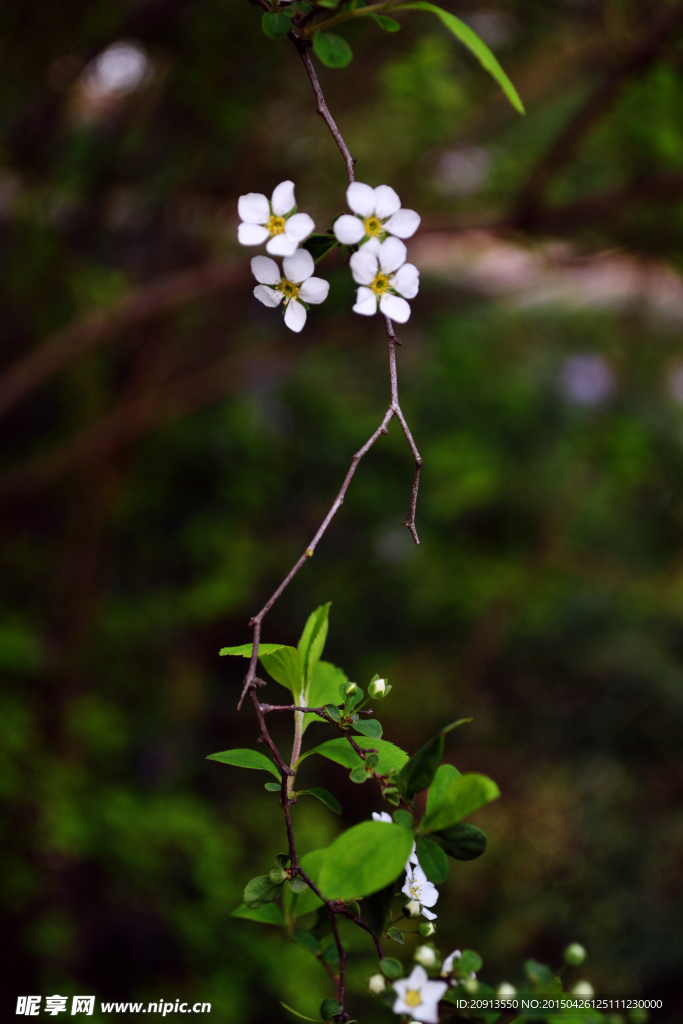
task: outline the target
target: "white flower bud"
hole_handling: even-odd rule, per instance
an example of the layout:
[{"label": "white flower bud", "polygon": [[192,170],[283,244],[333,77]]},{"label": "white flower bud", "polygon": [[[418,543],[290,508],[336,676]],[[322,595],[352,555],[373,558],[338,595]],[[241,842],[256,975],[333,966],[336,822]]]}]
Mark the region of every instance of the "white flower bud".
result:
[{"label": "white flower bud", "polygon": [[564,950],[564,958],[566,963],[571,966],[579,966],[585,961],[587,954],[585,948],[581,945],[577,943],[572,943]]},{"label": "white flower bud", "polygon": [[369,696],[374,699],[380,699],[384,697],[386,689],[386,679],[377,679],[370,683],[368,690]]},{"label": "white flower bud", "polygon": [[425,968],[433,968],[437,963],[437,957],[434,949],[428,945],[421,945],[414,951],[414,959]]},{"label": "white flower bud", "polygon": [[368,979],[368,989],[372,994],[379,995],[385,991],[386,987],[386,982],[383,976],[379,973],[375,973]]},{"label": "white flower bud", "polygon": [[421,910],[420,903],[416,900],[410,900],[403,909],[405,914],[409,917],[414,918],[420,916]]},{"label": "white flower bud", "polygon": [[498,997],[504,999],[513,997],[518,993],[515,987],[509,983],[503,982],[498,986],[497,993]]},{"label": "white flower bud", "polygon": [[354,682],[349,682],[345,688],[344,692],[346,696],[351,696],[356,694],[358,690],[358,685]]},{"label": "white flower bud", "polygon": [[594,994],[594,990],[591,984],[587,981],[583,980],[576,983],[571,990],[571,994],[582,997],[591,998]]},{"label": "white flower bud", "polygon": [[463,986],[467,993],[471,995],[475,994],[478,990],[479,984],[476,978],[469,978],[463,982]]},{"label": "white flower bud", "polygon": [[436,928],[432,921],[426,921],[420,924],[418,931],[422,937],[429,937],[435,934]]}]

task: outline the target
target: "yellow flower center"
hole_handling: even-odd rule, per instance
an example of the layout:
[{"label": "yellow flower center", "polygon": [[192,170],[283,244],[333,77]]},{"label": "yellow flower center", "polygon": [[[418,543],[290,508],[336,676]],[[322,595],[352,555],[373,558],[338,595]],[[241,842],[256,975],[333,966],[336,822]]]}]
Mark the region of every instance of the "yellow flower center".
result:
[{"label": "yellow flower center", "polygon": [[291,282],[287,278],[282,278],[281,282],[275,287],[283,292],[285,304],[286,303],[297,298],[299,291],[299,286]]},{"label": "yellow flower center", "polygon": [[381,295],[387,292],[390,286],[390,278],[386,273],[379,272],[370,286],[371,290],[377,295]]},{"label": "yellow flower center", "polygon": [[420,1006],[422,1002],[420,990],[407,990],[403,1000],[409,1007],[414,1008]]},{"label": "yellow flower center", "polygon": [[366,234],[370,237],[375,237],[379,235],[383,232],[383,225],[379,218],[373,214],[373,215],[364,219],[364,225]]},{"label": "yellow flower center", "polygon": [[273,236],[284,233],[286,222],[285,218],[277,215],[272,215],[269,219],[266,225],[272,237]]}]

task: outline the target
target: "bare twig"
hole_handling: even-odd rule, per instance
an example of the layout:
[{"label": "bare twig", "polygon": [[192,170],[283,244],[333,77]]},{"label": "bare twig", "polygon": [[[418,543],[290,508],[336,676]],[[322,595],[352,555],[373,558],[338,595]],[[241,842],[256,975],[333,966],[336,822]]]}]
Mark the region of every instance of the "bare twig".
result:
[{"label": "bare twig", "polygon": [[328,108],[314,67],[308,52],[308,44],[292,33],[290,33],[300,55],[312,85],[316,97],[317,107],[317,113],[322,116],[340,151],[346,165],[347,177],[350,185],[354,180],[354,170],[355,158],[352,157],[344,140]]}]

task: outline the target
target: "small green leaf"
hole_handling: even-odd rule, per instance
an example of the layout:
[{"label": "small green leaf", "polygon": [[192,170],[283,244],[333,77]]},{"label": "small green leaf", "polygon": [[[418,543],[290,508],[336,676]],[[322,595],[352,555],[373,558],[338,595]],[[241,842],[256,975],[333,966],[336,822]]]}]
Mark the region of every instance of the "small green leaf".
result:
[{"label": "small green leaf", "polygon": [[327,850],[320,875],[320,888],[329,899],[355,899],[378,891],[394,881],[398,877],[410,854],[413,841],[412,833],[392,823],[365,821],[340,834]]},{"label": "small green leaf", "polygon": [[399,22],[395,19],[384,15],[377,14],[372,16],[377,23],[384,31],[391,32],[395,32],[400,30],[401,26]]},{"label": "small green leaf", "polygon": [[319,1012],[325,1021],[341,1013],[342,1009],[341,1005],[337,999],[328,996],[321,1004]]},{"label": "small green leaf", "polygon": [[300,876],[296,876],[290,880],[289,885],[292,892],[299,894],[306,892],[310,888],[304,880]]},{"label": "small green leaf", "polygon": [[351,770],[349,777],[351,781],[357,784],[362,784],[368,781],[369,776],[365,766],[360,766]]},{"label": "small green leaf", "polygon": [[393,812],[393,820],[402,827],[413,830],[414,824],[412,816],[408,811],[401,809]]},{"label": "small green leaf", "polygon": [[339,722],[341,718],[341,713],[339,709],[336,705],[332,704],[325,705],[325,710],[329,718],[330,718],[335,722]]},{"label": "small green leaf", "polygon": [[389,980],[395,980],[402,977],[403,973],[403,967],[400,961],[395,958],[390,957],[386,957],[379,961],[379,965],[380,970]]},{"label": "small green leaf", "polygon": [[[297,894],[292,892],[290,887],[286,886],[283,893],[283,901],[286,917],[290,919],[295,919],[313,911],[324,904],[308,886],[305,892]],[[302,857],[299,862],[301,867],[306,874],[317,886],[322,865],[327,851],[322,849],[312,851]]]},{"label": "small green leaf", "polygon": [[339,964],[339,952],[335,943],[332,943],[323,951],[322,960],[329,965],[336,968]]},{"label": "small green leaf", "polygon": [[252,909],[243,904],[232,912],[231,916],[255,921],[261,923],[279,926],[285,925],[284,918],[282,912],[278,906],[273,903],[268,903],[258,908]]},{"label": "small green leaf", "polygon": [[265,789],[270,792],[280,792],[282,787],[280,783],[272,783],[268,782],[263,785]]},{"label": "small green leaf", "polygon": [[405,938],[404,933],[395,927],[390,927],[387,932],[387,935],[395,941],[400,944],[404,944]]},{"label": "small green leaf", "polygon": [[413,2],[405,3],[393,8],[394,11],[407,10],[422,10],[430,12],[436,15],[455,37],[459,39],[478,59],[486,71],[492,76],[502,89],[512,106],[521,114],[525,113],[523,104],[514,86],[487,45],[462,21],[449,12],[435,5],[424,0],[413,0]]},{"label": "small green leaf", "polygon": [[246,907],[253,910],[261,907],[265,904],[273,902],[280,894],[283,888],[284,883],[274,884],[268,875],[264,875],[252,879],[245,888],[243,897]]},{"label": "small green leaf", "polygon": [[471,973],[480,971],[483,965],[483,961],[479,954],[471,950],[465,949],[457,962],[457,969],[460,974],[465,977],[469,977]]},{"label": "small green leaf", "polygon": [[[379,774],[386,775],[393,771],[399,771],[408,760],[407,754],[398,747],[388,741],[380,739],[376,740],[366,737],[359,737],[355,740],[358,746],[366,750],[373,749],[377,750],[380,759],[377,769]],[[341,737],[321,744],[304,753],[297,762],[297,766],[311,754],[317,753],[349,769],[363,766],[363,761],[353,749],[347,740]]]},{"label": "small green leaf", "polygon": [[428,879],[436,885],[442,884],[447,879],[449,870],[448,859],[441,847],[424,836],[417,836],[416,849],[419,862]]},{"label": "small green leaf", "polygon": [[317,31],[313,37],[313,47],[314,51],[323,64],[329,67],[338,68],[346,67],[351,61],[353,56],[351,48],[344,38],[328,31]]},{"label": "small green leaf", "polygon": [[[221,648],[219,652],[219,656],[239,656],[247,658],[251,658],[253,647],[251,643],[241,645]],[[269,644],[261,643],[259,646],[259,657],[263,654],[269,654],[279,650],[286,646],[282,644]]]},{"label": "small green leaf", "polygon": [[374,719],[359,719],[353,723],[353,727],[357,732],[370,737],[378,739],[381,738],[383,731],[382,727],[378,720]]},{"label": "small green leaf", "polygon": [[298,655],[304,680],[304,692],[306,692],[312,678],[313,671],[322,654],[328,631],[328,616],[331,602],[328,602],[318,608],[309,616],[297,646]]},{"label": "small green leaf", "polygon": [[438,802],[431,806],[420,823],[422,830],[431,832],[442,830],[457,822],[501,795],[496,784],[488,777],[475,773],[470,773],[454,779],[443,792]]},{"label": "small green leaf", "polygon": [[430,838],[440,846],[448,855],[457,860],[466,861],[474,859],[482,855],[487,847],[487,836],[481,829],[468,823],[459,823],[442,830],[431,833]]},{"label": "small green leaf", "polygon": [[262,16],[261,23],[262,29],[265,35],[272,39],[276,39],[285,37],[291,28],[291,19],[287,14],[280,12],[265,12]]},{"label": "small green leaf", "polygon": [[[207,759],[213,760],[235,766],[253,769],[266,770],[279,779],[280,775],[273,762],[263,753],[246,748],[239,748],[209,755],[208,754]],[[281,788],[277,785],[276,789]]]},{"label": "small green leaf", "polygon": [[532,959],[525,961],[524,967],[527,977],[535,989],[543,991],[549,989],[552,985],[554,975],[549,967]]},{"label": "small green leaf", "polygon": [[304,1015],[300,1013],[286,1004],[280,1000],[280,1004],[289,1012],[293,1014],[297,1017],[306,1021],[313,1022],[313,1024],[326,1024],[321,1018],[311,1018]]},{"label": "small green leaf", "polygon": [[321,787],[314,787],[309,789],[297,791],[297,796],[308,795],[312,795],[315,797],[336,814],[342,814],[342,806],[336,797],[326,789]]},{"label": "small green leaf", "polygon": [[439,734],[430,740],[411,757],[402,769],[397,779],[397,783],[402,793],[408,800],[412,800],[416,794],[429,787],[433,780],[443,754],[444,744],[443,735]]}]

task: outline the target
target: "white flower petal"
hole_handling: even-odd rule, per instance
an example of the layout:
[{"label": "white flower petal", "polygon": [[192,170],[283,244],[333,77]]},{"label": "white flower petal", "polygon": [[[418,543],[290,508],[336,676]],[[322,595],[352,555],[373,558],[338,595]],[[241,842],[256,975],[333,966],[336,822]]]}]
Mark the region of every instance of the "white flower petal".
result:
[{"label": "white flower petal", "polygon": [[290,238],[299,243],[305,239],[315,229],[315,224],[311,217],[305,213],[297,213],[286,221],[285,230],[285,234]]},{"label": "white flower petal", "polygon": [[422,907],[421,910],[423,916],[428,920],[435,920],[437,917],[437,915],[424,907]]},{"label": "white flower petal", "polygon": [[395,213],[400,209],[400,200],[398,195],[392,187],[385,185],[381,185],[374,189],[375,211],[378,217],[383,220],[389,217]]},{"label": "white flower petal", "polygon": [[261,256],[257,256],[251,259],[251,268],[254,275],[261,284],[268,284],[272,285],[279,284],[281,277],[280,270],[276,262],[268,257]]},{"label": "white flower petal", "polygon": [[307,250],[303,249],[297,249],[293,254],[286,257],[283,262],[284,276],[293,283],[299,284],[311,277],[314,272],[315,266],[313,258]]},{"label": "white flower petal", "polygon": [[238,227],[238,241],[243,245],[257,245],[267,240],[270,234],[267,228],[258,224],[243,222]]},{"label": "white flower petal", "polygon": [[397,270],[401,265],[405,263],[407,252],[405,245],[400,239],[393,237],[389,237],[381,244],[378,256],[380,265],[386,273],[391,273]]},{"label": "white flower petal", "polygon": [[385,811],[380,812],[372,812],[372,820],[377,822],[392,823],[392,819],[391,814]]},{"label": "white flower petal", "polygon": [[369,185],[358,182],[353,182],[348,188],[346,194],[348,205],[354,212],[364,217],[370,216],[375,210],[375,190]]},{"label": "white flower petal", "polygon": [[353,278],[356,283],[362,285],[370,285],[374,280],[379,270],[377,257],[363,247],[351,256],[349,263]]},{"label": "white flower petal", "polygon": [[415,211],[402,209],[396,213],[384,224],[384,228],[392,234],[400,238],[409,238],[414,234],[420,223],[421,218]]},{"label": "white flower petal", "polygon": [[306,321],[307,314],[303,305],[296,300],[290,300],[286,308],[284,318],[285,324],[293,331],[297,333],[301,331]]},{"label": "white flower petal", "polygon": [[333,227],[334,233],[337,239],[343,244],[351,245],[356,244],[361,240],[365,233],[364,225],[357,217],[345,214],[335,220]]},{"label": "white flower petal", "polygon": [[238,202],[238,212],[242,221],[252,224],[263,224],[269,219],[270,213],[268,201],[265,195],[256,193],[249,193],[239,197]]},{"label": "white flower petal", "polygon": [[412,299],[417,295],[419,288],[419,271],[414,265],[406,263],[398,269],[392,280],[392,287],[401,295],[407,299]]},{"label": "white flower petal", "polygon": [[368,287],[360,287],[357,292],[357,301],[353,307],[353,311],[363,315],[372,315],[377,312],[377,302],[375,294]]},{"label": "white flower petal", "polygon": [[361,249],[367,253],[372,252],[375,256],[379,256],[381,244],[378,238],[373,236],[368,239],[362,244]]},{"label": "white flower petal", "polygon": [[271,237],[266,246],[266,251],[274,255],[283,256],[290,256],[297,250],[297,242],[289,237],[284,233]]},{"label": "white flower petal", "polygon": [[301,286],[299,293],[300,298],[304,301],[311,304],[318,304],[323,302],[328,296],[330,286],[328,281],[315,277],[309,277]]},{"label": "white flower petal", "polygon": [[277,291],[262,284],[258,284],[254,289],[253,293],[256,298],[265,305],[271,307],[277,306],[281,301],[283,296],[282,292]]},{"label": "white flower petal", "polygon": [[294,183],[288,180],[281,183],[274,189],[271,201],[273,209],[273,213],[279,216],[283,216],[293,209],[296,204],[294,192]]},{"label": "white flower petal", "polygon": [[385,293],[380,300],[380,310],[382,314],[399,323],[405,323],[409,319],[411,311],[408,303],[401,297]]}]

